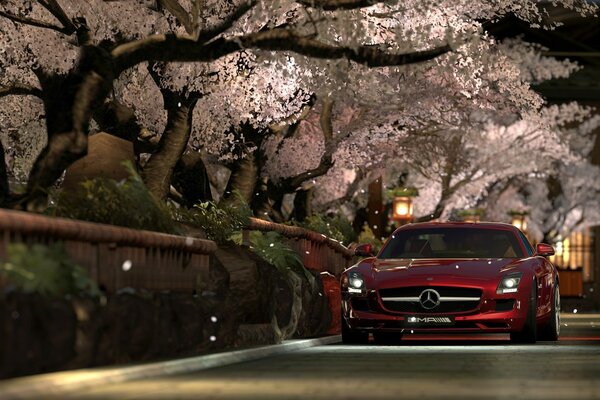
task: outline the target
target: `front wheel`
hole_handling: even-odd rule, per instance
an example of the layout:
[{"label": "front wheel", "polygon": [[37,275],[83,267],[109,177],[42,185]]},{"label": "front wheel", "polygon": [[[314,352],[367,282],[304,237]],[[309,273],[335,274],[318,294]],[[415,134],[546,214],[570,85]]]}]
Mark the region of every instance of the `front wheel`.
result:
[{"label": "front wheel", "polygon": [[538,340],[547,341],[554,341],[558,340],[560,333],[560,295],[558,281],[555,285],[553,303],[549,320],[545,327],[541,330],[538,336]]},{"label": "front wheel", "polygon": [[537,319],[536,315],[537,303],[537,284],[535,279],[532,284],[532,288],[530,297],[529,301],[528,312],[526,317],[526,321],[524,325],[522,330],[518,332],[510,332],[510,338],[511,342],[518,343],[535,343],[537,338]]}]

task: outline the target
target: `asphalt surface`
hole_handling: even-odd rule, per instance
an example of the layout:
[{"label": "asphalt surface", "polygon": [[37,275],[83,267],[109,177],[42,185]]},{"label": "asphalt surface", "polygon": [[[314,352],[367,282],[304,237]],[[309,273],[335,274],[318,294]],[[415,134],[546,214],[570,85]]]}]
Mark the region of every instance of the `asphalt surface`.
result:
[{"label": "asphalt surface", "polygon": [[557,343],[539,342],[534,345],[511,345],[503,335],[446,337],[413,336],[396,346],[346,346],[338,344],[315,347],[265,359],[226,366],[194,373],[101,386],[69,397],[80,399],[438,399],[479,399],[483,398],[540,399],[600,399],[600,316],[573,315],[563,319],[562,338]]}]

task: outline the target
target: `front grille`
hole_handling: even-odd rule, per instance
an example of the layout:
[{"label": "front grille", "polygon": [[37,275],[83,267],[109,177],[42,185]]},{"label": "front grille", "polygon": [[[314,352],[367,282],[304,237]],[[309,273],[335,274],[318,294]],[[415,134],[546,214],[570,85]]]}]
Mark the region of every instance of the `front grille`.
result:
[{"label": "front grille", "polygon": [[379,293],[381,297],[418,297],[425,289],[435,289],[441,296],[448,297],[481,297],[482,291],[481,289],[474,288],[454,287],[432,286],[420,286],[418,287],[406,287],[396,288],[380,289]]},{"label": "front grille", "polygon": [[387,302],[383,302],[385,308],[391,311],[403,313],[429,313],[433,314],[444,313],[454,313],[471,311],[477,308],[479,301],[461,302],[444,302],[432,309],[425,309],[420,303],[404,302]]},{"label": "front grille", "polygon": [[[404,287],[402,288],[392,288],[379,290],[379,294],[382,300],[383,306],[389,311],[401,313],[430,314],[467,312],[474,310],[478,307],[482,293],[482,289],[457,287]],[[429,309],[422,306],[418,298],[425,289],[433,289],[439,293],[440,297],[445,298],[473,298],[477,300],[442,301],[436,307]],[[387,301],[382,299],[390,297],[403,298],[414,298],[414,301]]]}]

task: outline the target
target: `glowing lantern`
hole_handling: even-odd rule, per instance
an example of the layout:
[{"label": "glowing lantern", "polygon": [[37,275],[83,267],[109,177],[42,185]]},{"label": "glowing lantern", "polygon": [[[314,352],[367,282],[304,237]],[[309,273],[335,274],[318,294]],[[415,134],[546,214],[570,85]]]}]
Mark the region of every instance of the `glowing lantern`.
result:
[{"label": "glowing lantern", "polygon": [[412,201],[411,197],[405,196],[401,196],[399,197],[394,197],[393,202],[393,210],[392,219],[396,221],[402,221],[411,220],[413,215],[413,208]]},{"label": "glowing lantern", "polygon": [[458,216],[460,217],[463,222],[468,222],[473,223],[480,222],[481,220],[482,215],[484,214],[484,210],[480,208],[472,208],[474,209],[469,209],[460,211],[458,212]]},{"label": "glowing lantern", "polygon": [[463,218],[464,223],[465,222],[471,222],[475,223],[476,222],[480,222],[481,219],[479,215],[468,215]]}]

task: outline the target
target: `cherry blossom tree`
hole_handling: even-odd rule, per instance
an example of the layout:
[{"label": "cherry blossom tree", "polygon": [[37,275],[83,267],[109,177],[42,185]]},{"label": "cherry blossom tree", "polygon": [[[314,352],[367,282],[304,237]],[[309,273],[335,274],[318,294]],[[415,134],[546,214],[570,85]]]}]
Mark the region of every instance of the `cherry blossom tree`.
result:
[{"label": "cherry blossom tree", "polygon": [[[403,64],[428,60],[449,50],[448,45],[429,50],[399,54],[365,46],[352,47],[342,43],[332,45],[276,22],[286,18],[281,12],[290,8],[329,8],[356,9],[366,5],[359,2],[324,3],[268,2],[257,1],[190,3],[187,25],[184,17],[186,9],[179,2],[167,1],[158,2],[184,25],[186,33],[159,25],[166,18],[156,18],[151,9],[154,2],[141,1],[122,3],[97,1],[84,3],[66,1],[62,5],[56,0],[41,0],[33,4],[14,0],[2,5],[3,30],[18,30],[23,35],[12,35],[15,52],[4,52],[20,65],[25,65],[23,58],[37,46],[41,48],[39,52],[26,60],[34,69],[27,77],[36,76],[43,92],[48,138],[48,143],[34,165],[30,175],[28,189],[30,199],[39,198],[44,188],[53,183],[67,166],[86,152],[89,121],[92,114],[104,101],[111,91],[113,82],[125,71],[142,62],[209,62],[248,48],[257,48],[274,51],[291,51],[317,58],[349,59],[373,66]],[[30,30],[42,29],[49,38],[42,37]],[[57,51],[47,51],[51,48],[62,48],[67,54]],[[255,30],[257,23],[267,29]],[[50,68],[35,68],[49,63]],[[69,41],[75,42],[78,46],[69,46]],[[73,65],[75,53],[78,61]],[[59,76],[55,72],[67,72]]]},{"label": "cherry blossom tree", "polygon": [[570,146],[573,153],[579,155],[573,160],[561,160],[552,170],[516,177],[505,181],[490,190],[489,196],[482,201],[488,217],[497,220],[507,220],[507,211],[514,210],[528,212],[528,232],[535,240],[554,243],[561,237],[567,237],[572,231],[598,225],[600,224],[600,167],[590,164],[589,155],[592,147],[594,130],[600,126],[600,117],[596,115],[574,128],[568,129],[571,134]]},{"label": "cherry blossom tree", "polygon": [[[402,81],[402,93],[390,83],[396,81],[387,76],[370,73],[367,78],[377,79],[377,87],[399,92],[396,96],[383,96],[379,99],[369,97],[367,102],[356,105],[352,113],[365,123],[362,128],[355,124],[349,129],[351,135],[341,135],[345,140],[335,147],[335,166],[327,176],[315,180],[318,190],[316,201],[321,210],[335,209],[366,187],[365,179],[384,174],[396,176],[402,171],[410,170],[413,184],[421,189],[422,196],[418,199],[416,212],[423,220],[437,218],[453,208],[470,204],[485,194],[486,187],[501,179],[548,168],[551,160],[565,160],[570,157],[565,138],[557,128],[563,126],[570,120],[580,121],[590,113],[574,104],[562,107],[542,108],[542,98],[528,87],[530,83],[552,78],[565,77],[578,68],[575,64],[539,56],[538,46],[515,40],[486,44],[487,52],[481,52],[481,44],[477,45],[470,62],[463,73],[475,75],[480,82],[476,85],[467,80],[455,78],[456,68],[446,68],[441,57],[434,66],[414,72]],[[307,131],[295,138],[281,164],[272,166],[271,175],[276,179],[283,174],[293,174],[318,164],[318,155],[324,151],[313,122],[312,136]],[[291,154],[314,143],[313,157],[293,158]],[[527,162],[514,167],[510,158],[526,157]],[[366,99],[370,92],[365,91],[352,98]],[[538,156],[530,158],[529,151]]]},{"label": "cherry blossom tree", "polygon": [[[0,78],[4,98],[23,94],[42,98],[47,143],[30,172],[26,205],[35,208],[44,188],[52,184],[70,163],[85,154],[90,121],[112,96],[135,108],[134,114],[144,128],[161,131],[161,137],[147,165],[146,178],[163,197],[173,173],[174,164],[184,153],[192,137],[192,147],[242,160],[254,148],[261,149],[265,132],[271,135],[273,126],[289,120],[294,125],[307,114],[302,110],[316,98],[325,151],[318,164],[290,176],[269,176],[268,168],[255,173],[263,181],[282,182],[293,177],[282,191],[294,191],[313,176],[312,169],[324,174],[359,147],[361,139],[373,132],[373,121],[385,116],[375,125],[381,136],[409,135],[439,119],[457,124],[465,113],[451,113],[457,100],[480,109],[519,113],[526,109],[534,111],[541,105],[515,68],[493,68],[499,56],[510,61],[483,29],[480,21],[497,18],[510,12],[533,24],[543,24],[543,13],[537,1],[468,2],[452,1],[442,7],[436,2],[408,1],[320,0],[158,1],[140,0],[128,2],[39,0],[35,3],[9,0],[0,7],[1,52],[0,63],[7,66]],[[361,124],[350,123],[346,133],[330,132],[336,121],[326,122],[335,109],[358,109],[364,118]],[[138,101],[132,101],[136,88],[129,81],[150,75],[139,87],[138,93],[153,93],[145,90],[149,84],[162,100],[147,103],[146,113]],[[223,73],[242,53],[251,54],[246,76]],[[587,15],[593,13],[595,8],[584,1],[566,0],[559,3]],[[251,146],[239,139],[240,126],[250,126],[256,138]],[[372,85],[387,82],[379,95]],[[222,73],[217,82],[210,82],[213,71]],[[237,142],[243,148],[239,155],[230,147]],[[276,71],[291,73],[296,76],[278,77]],[[279,150],[269,157],[287,157]],[[279,134],[280,140],[289,139],[289,135]],[[442,88],[442,96],[434,94]]]}]

